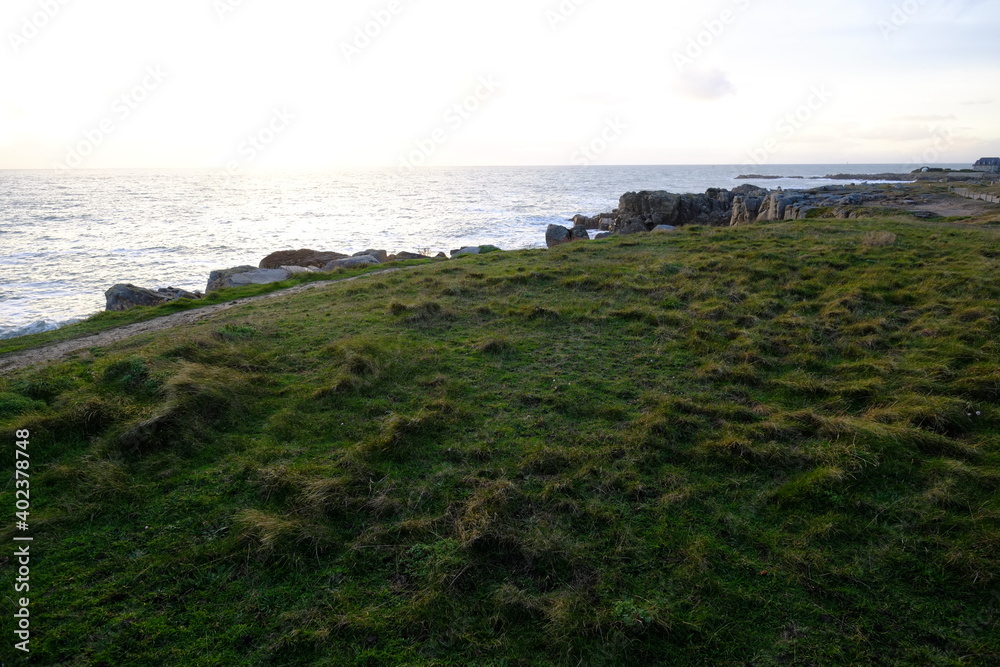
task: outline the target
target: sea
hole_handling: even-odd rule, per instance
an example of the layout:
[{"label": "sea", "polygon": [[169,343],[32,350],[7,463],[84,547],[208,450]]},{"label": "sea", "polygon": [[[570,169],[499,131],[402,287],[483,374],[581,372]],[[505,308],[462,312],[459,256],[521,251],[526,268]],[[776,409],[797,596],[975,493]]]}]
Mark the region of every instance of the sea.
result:
[{"label": "sea", "polygon": [[[211,270],[256,264],[273,251],[305,248],[349,254],[368,249],[438,253],[472,245],[492,244],[506,250],[544,247],[545,230],[550,223],[563,224],[575,214],[593,215],[615,209],[622,193],[647,189],[694,193],[751,183],[770,188],[805,188],[837,183],[820,177],[841,173],[863,174],[908,172],[912,165],[770,165],[753,169],[781,179],[736,180],[749,169],[745,165],[713,166],[464,167],[455,168],[269,171],[231,175],[223,170],[0,170],[0,339],[51,330],[85,318],[105,308],[104,291],[118,283],[204,291]],[[968,165],[934,165],[961,169]]]}]

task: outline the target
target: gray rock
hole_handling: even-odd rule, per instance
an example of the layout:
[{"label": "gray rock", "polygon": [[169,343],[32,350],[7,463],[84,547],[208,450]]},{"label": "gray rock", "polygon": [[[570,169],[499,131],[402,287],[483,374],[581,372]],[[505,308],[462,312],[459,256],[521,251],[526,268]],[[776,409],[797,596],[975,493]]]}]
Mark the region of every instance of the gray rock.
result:
[{"label": "gray rock", "polygon": [[388,255],[387,251],[383,250],[377,250],[369,249],[355,254],[354,253],[353,257],[365,256],[366,255],[374,257],[380,263],[384,263],[388,261]]},{"label": "gray rock", "polygon": [[613,235],[609,232],[603,232],[596,235],[595,234],[594,240],[598,240],[611,237]]},{"label": "gray rock", "polygon": [[409,260],[424,259],[429,259],[429,257],[421,254],[408,252],[401,252],[389,257],[391,262],[393,257],[397,261]]},{"label": "gray rock", "polygon": [[211,292],[220,289],[253,285],[270,284],[288,279],[292,275],[287,270],[279,269],[262,269],[246,266],[211,272],[206,291]]},{"label": "gray rock", "polygon": [[334,271],[343,268],[356,268],[381,264],[375,257],[368,254],[342,259],[332,261],[323,267],[323,271],[328,272]]},{"label": "gray rock", "polygon": [[677,226],[687,224],[702,224],[721,225],[730,224],[734,194],[726,189],[708,189],[704,194],[676,194],[663,191],[646,191],[627,193],[619,200],[619,223],[616,230],[621,234],[621,229],[633,225],[635,220],[643,222],[649,221],[649,225],[666,224]]},{"label": "gray rock", "polygon": [[578,225],[570,231],[571,240],[590,240],[590,236],[587,227],[582,225]]},{"label": "gray rock", "polygon": [[[228,287],[244,287],[248,285],[268,285],[272,283],[279,283],[283,280],[287,280],[292,274],[282,269],[256,269],[252,268],[248,271],[229,269],[218,279],[212,277],[219,273],[214,270],[208,279],[208,286],[204,291],[209,292]],[[248,267],[238,267],[244,269]]]},{"label": "gray rock", "polygon": [[616,233],[620,235],[629,235],[648,232],[648,229],[644,223],[639,221],[634,221],[629,224]]},{"label": "gray rock", "polygon": [[171,287],[154,290],[137,287],[131,284],[117,284],[105,292],[107,311],[119,312],[142,306],[155,306],[182,298],[193,299],[201,299],[202,295]]},{"label": "gray rock", "polygon": [[315,267],[287,266],[283,266],[279,269],[287,271],[291,275],[298,275],[319,272]]},{"label": "gray rock", "polygon": [[471,247],[465,247],[451,252],[451,257],[456,257],[466,255],[479,255],[481,252],[480,247],[476,246]]},{"label": "gray rock", "polygon": [[546,233],[546,243],[549,248],[569,242],[572,240],[572,233],[570,229],[557,225],[548,225]]},{"label": "gray rock", "polygon": [[589,229],[594,227],[590,227],[591,224],[593,224],[591,219],[587,216],[578,214],[574,216],[571,220],[574,224],[574,226],[582,226]]},{"label": "gray rock", "polygon": [[733,192],[743,190],[741,194],[735,196],[733,200],[732,210],[730,220],[730,226],[736,226],[751,223],[756,221],[761,211],[761,207],[768,195],[768,191],[757,188],[745,189],[749,186],[741,186]]},{"label": "gray rock", "polygon": [[277,269],[283,266],[296,266],[321,268],[331,261],[346,258],[347,255],[334,252],[322,252],[306,249],[301,250],[279,251],[267,256],[261,262],[258,268],[267,269]]}]

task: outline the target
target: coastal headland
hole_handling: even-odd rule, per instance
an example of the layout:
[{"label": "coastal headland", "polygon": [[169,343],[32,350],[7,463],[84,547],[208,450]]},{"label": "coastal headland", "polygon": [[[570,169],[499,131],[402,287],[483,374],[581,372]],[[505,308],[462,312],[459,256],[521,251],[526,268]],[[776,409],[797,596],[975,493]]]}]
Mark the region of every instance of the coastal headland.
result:
[{"label": "coastal headland", "polygon": [[[722,665],[995,664],[1000,652],[1000,513],[996,491],[1000,475],[1000,206],[950,193],[947,182],[802,191],[712,191],[700,195],[628,192],[606,217],[610,237],[507,252],[478,247],[445,259],[332,258],[281,249],[258,265],[219,269],[215,281],[308,263],[276,284],[239,278],[202,296],[111,312],[51,333],[0,342],[0,364],[34,354],[0,373],[0,439],[30,444],[31,513],[0,528],[0,541],[31,536],[31,650],[46,664],[565,665]],[[18,486],[0,486],[0,506],[15,508]],[[0,565],[15,571],[10,549]]]}]

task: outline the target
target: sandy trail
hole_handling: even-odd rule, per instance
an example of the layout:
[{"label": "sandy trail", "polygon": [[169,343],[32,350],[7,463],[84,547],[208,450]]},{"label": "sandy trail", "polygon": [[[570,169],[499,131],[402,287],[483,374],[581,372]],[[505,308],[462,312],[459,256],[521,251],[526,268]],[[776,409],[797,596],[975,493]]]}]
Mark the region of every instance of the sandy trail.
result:
[{"label": "sandy trail", "polygon": [[82,349],[105,346],[143,334],[200,322],[218,313],[237,306],[291,295],[336,284],[390,273],[402,270],[401,268],[392,268],[343,279],[308,283],[258,296],[245,298],[169,315],[146,321],[123,326],[98,333],[41,347],[11,353],[0,358],[0,374],[35,365],[56,361]]},{"label": "sandy trail", "polygon": [[924,203],[920,203],[918,208],[932,212],[943,217],[970,217],[993,212],[1000,212],[1000,208],[996,204],[992,204],[981,201],[962,198],[956,195],[939,197]]}]

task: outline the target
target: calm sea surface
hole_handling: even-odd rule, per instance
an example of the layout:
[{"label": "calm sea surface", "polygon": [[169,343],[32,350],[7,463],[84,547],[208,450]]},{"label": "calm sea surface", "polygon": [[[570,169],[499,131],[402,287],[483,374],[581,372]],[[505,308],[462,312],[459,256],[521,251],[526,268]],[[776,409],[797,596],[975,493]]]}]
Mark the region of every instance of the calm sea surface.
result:
[{"label": "calm sea surface", "polygon": [[[211,270],[257,263],[274,250],[306,248],[351,253],[366,249],[448,251],[467,245],[491,244],[507,249],[543,247],[545,228],[580,213],[589,215],[612,210],[623,192],[646,189],[699,193],[710,187],[730,188],[749,182],[734,179],[747,168],[738,166],[435,168],[404,174],[397,170],[264,172],[231,177],[223,171],[204,170],[140,171],[0,171],[0,339],[47,330],[103,310],[105,290],[116,283],[203,290]],[[768,174],[811,177],[843,172],[870,173],[903,170],[903,165],[763,166]],[[759,181],[765,187],[813,187],[830,182],[786,179]]]}]

